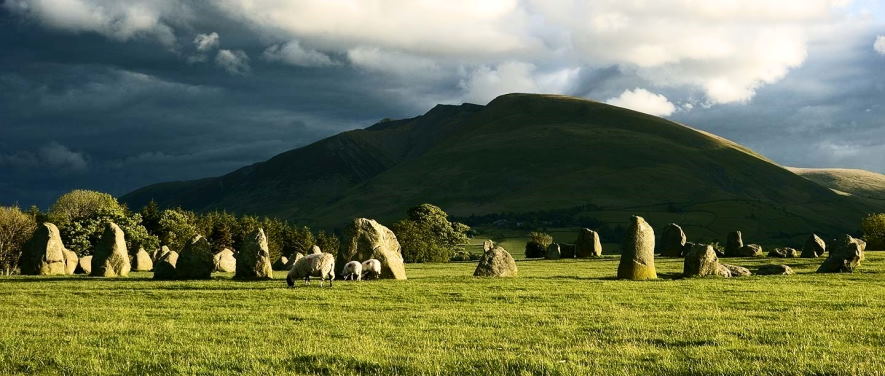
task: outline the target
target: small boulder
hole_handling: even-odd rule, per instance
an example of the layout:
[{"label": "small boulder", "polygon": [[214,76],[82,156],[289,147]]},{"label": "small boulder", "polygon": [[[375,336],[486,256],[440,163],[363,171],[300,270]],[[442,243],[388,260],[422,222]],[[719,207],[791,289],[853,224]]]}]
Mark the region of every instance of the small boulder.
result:
[{"label": "small boulder", "polygon": [[776,248],[769,252],[768,255],[769,257],[786,258],[795,258],[800,257],[800,252],[794,248],[786,247],[781,248]]},{"label": "small boulder", "polygon": [[77,267],[74,274],[83,274],[87,275],[91,274],[92,260],[93,256],[89,255],[85,256],[79,258]]},{"label": "small boulder", "polygon": [[742,235],[740,231],[733,231],[728,234],[726,241],[725,252],[725,256],[730,257],[740,257],[742,253],[742,249],[744,246],[742,238]]},{"label": "small boulder", "polygon": [[583,228],[579,233],[578,237],[575,243],[575,257],[580,258],[598,257],[602,255],[602,247],[600,237],[598,233],[588,228]]},{"label": "small boulder", "polygon": [[830,249],[829,255],[820,266],[817,273],[851,273],[858,267],[863,260],[866,243],[859,239],[854,238],[846,234],[843,238],[833,244]]},{"label": "small boulder", "polygon": [[485,252],[494,249],[495,245],[495,243],[491,240],[485,240],[483,243],[483,251]]},{"label": "small boulder", "polygon": [[813,258],[820,257],[824,255],[826,250],[826,244],[823,239],[815,234],[811,234],[805,243],[802,250],[801,257],[806,258]]},{"label": "small boulder", "polygon": [[772,264],[768,265],[763,265],[758,268],[756,274],[759,275],[790,275],[794,274],[793,270],[787,265],[781,265]]},{"label": "small boulder", "polygon": [[132,270],[139,271],[149,271],[153,269],[153,261],[148,253],[144,249],[140,247],[136,253],[132,258]]},{"label": "small boulder", "polygon": [[191,241],[187,243],[179,254],[175,269],[176,273],[176,278],[184,280],[191,279],[210,279],[212,271],[214,270],[214,255],[208,242],[203,236],[196,235]]},{"label": "small boulder", "polygon": [[559,243],[560,247],[561,254],[561,258],[575,258],[575,245],[573,244]]},{"label": "small boulder", "polygon": [[336,273],[340,275],[344,265],[351,260],[361,260],[376,259],[380,261],[382,265],[381,278],[385,278],[403,280],[407,278],[400,245],[394,233],[388,228],[371,219],[363,218],[357,218],[348,226],[346,240],[339,251],[335,264],[337,269]]},{"label": "small boulder", "polygon": [[754,244],[748,244],[742,247],[741,247],[737,255],[740,257],[760,257],[764,255],[762,245]]},{"label": "small boulder", "polygon": [[20,270],[21,274],[30,275],[63,275],[66,273],[65,252],[66,249],[63,244],[58,229],[54,224],[47,222],[37,226],[37,228],[22,248],[22,252],[20,260]]},{"label": "small boulder", "polygon": [[273,270],[282,271],[288,271],[291,266],[294,262],[294,260],[290,261],[287,257],[283,256],[280,256],[274,263],[273,261],[272,268]]},{"label": "small boulder", "polygon": [[748,276],[752,275],[751,271],[746,268],[734,265],[726,264],[720,264],[727,269],[732,277],[737,277]]},{"label": "small boulder", "polygon": [[704,245],[700,244],[692,247],[691,251],[685,255],[683,275],[686,277],[695,277],[714,276],[730,277],[731,274],[729,270],[718,262],[718,258],[712,245]]},{"label": "small boulder", "polygon": [[76,253],[68,249],[64,249],[65,263],[65,274],[70,275],[76,274],[75,273],[79,263],[79,259]]},{"label": "small boulder", "polygon": [[559,244],[555,243],[551,243],[547,248],[545,256],[545,259],[552,260],[557,260],[561,258],[561,252]]},{"label": "small boulder", "polygon": [[119,226],[111,222],[107,222],[96,246],[93,255],[91,276],[112,277],[120,277],[127,276],[131,269],[131,265],[129,256],[125,241],[124,233]]},{"label": "small boulder", "polygon": [[504,248],[497,246],[493,249],[485,252],[481,258],[474,273],[475,277],[517,277],[518,269],[514,259]]},{"label": "small boulder", "polygon": [[658,246],[658,253],[664,257],[681,257],[685,255],[684,250],[687,239],[685,234],[681,227],[674,223],[670,223],[664,230],[661,236],[660,243]]},{"label": "small boulder", "polygon": [[170,250],[167,246],[163,245],[163,246],[156,250],[151,253],[151,258],[154,263],[155,263],[164,255],[170,251]]},{"label": "small boulder", "polygon": [[[270,255],[267,238],[263,230],[259,228],[244,238],[238,247],[235,278],[244,279],[269,279],[273,278],[273,271],[271,266]],[[317,249],[320,247],[313,246]]]},{"label": "small boulder", "polygon": [[653,228],[641,217],[632,215],[631,224],[621,250],[621,256],[617,274],[618,279],[643,280],[657,278],[654,261],[655,238]]},{"label": "small boulder", "polygon": [[155,262],[153,278],[157,280],[172,280],[177,278],[176,271],[176,267],[179,256],[177,252],[173,251],[166,252]]},{"label": "small boulder", "polygon": [[236,272],[237,259],[236,259],[233,251],[227,248],[224,248],[213,256],[214,271],[218,272],[231,273]]}]

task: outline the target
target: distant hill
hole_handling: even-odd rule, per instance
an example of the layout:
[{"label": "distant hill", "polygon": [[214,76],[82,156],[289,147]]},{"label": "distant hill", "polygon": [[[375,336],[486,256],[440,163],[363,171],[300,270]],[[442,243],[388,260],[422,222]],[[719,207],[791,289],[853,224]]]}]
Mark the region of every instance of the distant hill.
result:
[{"label": "distant hill", "polygon": [[869,171],[857,169],[846,169],[802,168],[788,167],[789,170],[821,185],[831,189],[840,194],[853,196],[864,201],[880,207],[885,205],[885,175]]},{"label": "distant hill", "polygon": [[860,218],[866,213],[865,205],[852,197],[845,197],[797,175],[732,141],[657,117],[601,103],[566,96],[511,94],[496,98],[487,105],[439,105],[423,115],[414,118],[382,122],[363,129],[344,132],[219,177],[183,182],[162,183],[142,188],[121,198],[132,207],[140,207],[153,198],[163,206],[179,206],[200,211],[223,209],[243,213],[278,216],[319,227],[337,227],[356,216],[374,217],[386,222],[402,217],[406,208],[426,201],[440,206],[454,216],[474,224],[496,223],[514,226],[521,222],[544,226],[598,226],[613,234],[622,229],[631,214],[643,215],[656,227],[672,221],[683,224],[692,240],[723,239],[727,230],[742,229],[746,240],[775,239],[797,241],[811,231],[833,234],[856,231]]}]

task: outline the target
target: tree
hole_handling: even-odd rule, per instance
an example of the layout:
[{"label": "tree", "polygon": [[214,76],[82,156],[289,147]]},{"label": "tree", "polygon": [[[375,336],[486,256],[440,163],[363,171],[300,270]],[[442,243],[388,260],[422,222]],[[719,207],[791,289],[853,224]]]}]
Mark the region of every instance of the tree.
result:
[{"label": "tree", "polygon": [[334,233],[328,232],[322,230],[317,233],[316,238],[316,245],[320,247],[323,252],[330,253],[334,255],[337,255],[341,245],[341,241]]},{"label": "tree", "polygon": [[157,203],[152,199],[140,212],[143,225],[148,232],[153,235],[159,237],[160,235],[160,222],[161,212]]},{"label": "tree", "polygon": [[395,223],[392,227],[402,248],[403,257],[406,262],[448,262],[456,251],[463,250],[468,241],[466,234],[470,229],[468,225],[448,221],[448,214],[439,207],[425,203],[409,209],[407,213],[407,218]]},{"label": "tree", "polygon": [[162,244],[167,245],[172,250],[179,252],[183,249],[186,242],[188,242],[198,233],[196,223],[196,215],[192,212],[179,208],[167,209],[162,211],[159,222],[160,232],[159,237]]},{"label": "tree", "polygon": [[885,213],[878,213],[876,214],[871,214],[864,218],[861,225],[864,235],[864,239],[867,243],[867,249],[880,250],[885,249]]},{"label": "tree", "polygon": [[77,219],[86,218],[96,215],[101,211],[108,213],[124,215],[125,210],[112,195],[100,192],[85,190],[74,190],[59,197],[50,210],[48,214],[48,221],[61,228]]},{"label": "tree", "polygon": [[22,245],[28,240],[35,230],[37,223],[33,214],[24,213],[17,207],[0,207],[0,272],[6,275],[10,275],[17,264],[22,252]]},{"label": "tree", "polygon": [[159,246],[159,240],[145,229],[140,215],[131,213],[112,196],[106,193],[84,190],[75,190],[61,196],[53,205],[48,214],[48,220],[59,228],[59,232],[66,247],[81,256],[92,254],[107,221],[117,224],[123,231],[126,239],[127,248],[133,251],[140,247],[153,250]]},{"label": "tree", "polygon": [[553,238],[548,234],[540,232],[531,232],[529,235],[529,239],[526,245],[525,252],[525,256],[528,258],[535,258],[544,257],[546,253],[546,248],[553,242]]}]

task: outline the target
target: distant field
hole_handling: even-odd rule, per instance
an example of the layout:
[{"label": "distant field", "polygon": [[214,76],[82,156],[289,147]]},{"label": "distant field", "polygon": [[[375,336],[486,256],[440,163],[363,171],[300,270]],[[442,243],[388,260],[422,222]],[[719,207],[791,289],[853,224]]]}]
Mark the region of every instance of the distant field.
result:
[{"label": "distant field", "polygon": [[755,375],[885,375],[885,328],[881,319],[885,308],[885,253],[870,252],[859,273],[826,276],[812,273],[821,259],[731,259],[727,261],[752,268],[763,263],[783,262],[795,268],[799,275],[717,279],[673,280],[683,266],[679,259],[657,259],[660,280],[643,282],[613,280],[617,263],[615,256],[593,260],[519,261],[520,277],[513,279],[479,279],[471,277],[474,263],[408,265],[409,281],[338,282],[330,289],[315,286],[287,289],[283,280],[237,283],[224,274],[208,281],[154,282],[150,273],[137,273],[124,279],[99,279],[84,277],[16,277],[0,279],[0,374],[89,375],[144,374],[160,375],[403,374],[486,375],[494,374]]}]

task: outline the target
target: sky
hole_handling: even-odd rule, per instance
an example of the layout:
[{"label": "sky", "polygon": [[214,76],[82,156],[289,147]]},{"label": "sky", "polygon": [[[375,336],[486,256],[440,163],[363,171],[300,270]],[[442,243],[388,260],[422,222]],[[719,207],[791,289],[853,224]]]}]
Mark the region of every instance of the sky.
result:
[{"label": "sky", "polygon": [[48,206],[62,193],[83,187],[119,195],[152,183],[216,176],[343,131],[370,125],[381,119],[418,116],[437,104],[486,103],[498,95],[512,92],[553,93],[582,97],[653,114],[721,135],[788,166],[858,168],[885,173],[885,3],[877,0],[594,0],[443,0],[220,0],[216,1],[174,0],[129,1],[109,0],[0,0],[0,205]]}]

